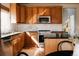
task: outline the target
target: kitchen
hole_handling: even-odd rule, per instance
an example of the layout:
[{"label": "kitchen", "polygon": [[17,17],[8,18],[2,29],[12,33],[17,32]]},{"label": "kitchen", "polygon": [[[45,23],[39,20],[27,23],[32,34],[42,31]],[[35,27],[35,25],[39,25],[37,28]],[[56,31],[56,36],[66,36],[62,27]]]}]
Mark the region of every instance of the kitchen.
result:
[{"label": "kitchen", "polygon": [[[36,53],[38,54],[43,55],[43,56],[49,54],[49,53],[57,51],[57,46],[60,41],[70,41],[70,42],[73,42],[73,38],[75,35],[78,35],[77,31],[78,32],[78,27],[77,26],[78,26],[78,23],[76,23],[78,21],[79,18],[78,18],[78,14],[79,12],[76,13],[76,10],[79,10],[79,8],[78,8],[78,4],[43,4],[43,3],[42,4],[32,4],[32,3],[29,3],[30,4],[26,3],[26,4],[21,3],[21,4],[11,3],[11,4],[2,4],[2,6],[7,6],[8,5],[8,8],[5,7],[5,8],[2,7],[2,9],[7,9],[9,13],[10,12],[9,15],[6,15],[11,18],[9,19],[8,22],[9,25],[8,26],[6,22],[7,22],[7,19],[6,22],[3,21],[3,20],[1,21],[4,22],[4,23],[2,23],[3,26],[6,27],[4,26],[4,23],[5,23],[5,25],[7,25],[7,27],[5,29],[2,27],[2,32],[4,32],[2,33],[3,35],[1,36],[1,40],[4,39],[3,41],[5,41],[5,42],[10,42],[11,44],[13,43],[14,44],[13,42],[12,43],[11,42],[13,38],[15,39],[14,36],[16,37],[19,33],[26,32],[26,34],[23,34],[25,38],[26,35],[27,35],[27,37],[29,41],[26,40],[27,41],[27,43],[25,42],[24,46],[26,44],[26,45],[30,45],[31,43],[28,43],[32,41],[33,41],[32,44],[36,44],[38,46],[38,48],[35,47],[35,48],[32,49],[33,50],[33,53],[31,53],[29,51],[31,51],[31,49],[30,48],[25,49],[23,51],[26,51],[26,53],[28,53],[29,55],[36,55],[34,52],[34,51],[37,51]],[[14,47],[15,52],[14,55],[16,55],[17,52],[20,48],[19,49],[17,48],[18,50],[16,51],[16,47]],[[65,48],[70,50],[70,49],[73,50],[73,48],[74,46],[71,47],[70,45],[70,48]],[[4,19],[4,16],[1,16],[2,17],[1,19]],[[77,18],[77,21],[75,21],[76,19]],[[8,8],[11,8],[8,10]],[[5,20],[7,17],[5,17]],[[29,35],[31,38],[29,38]],[[31,41],[29,39],[32,39]],[[41,53],[38,52],[41,51]],[[9,20],[11,21],[9,22]],[[10,29],[9,27],[11,27]],[[7,28],[9,28],[8,30]],[[11,34],[9,34],[10,32]],[[5,36],[4,34],[6,34]],[[1,13],[4,14],[4,13]],[[4,42],[1,42],[4,43]],[[21,47],[22,50],[22,47]],[[13,51],[11,52],[12,53]],[[11,15],[9,16],[9,15]],[[74,28],[72,29],[72,28]],[[7,38],[7,37],[9,37]],[[33,40],[33,39],[35,39]],[[52,44],[52,43],[54,43]],[[4,11],[4,10],[3,10]],[[7,13],[7,12],[6,13]],[[77,14],[77,15],[76,15]],[[77,16],[77,17],[76,17]],[[72,19],[72,20],[71,20]],[[77,26],[76,26],[77,25]],[[5,30],[6,29],[6,30]],[[7,34],[6,33],[7,33]],[[9,35],[8,35],[9,34]],[[13,37],[13,38],[12,37]],[[10,38],[11,38],[11,39]],[[72,40],[71,39],[72,39]],[[16,41],[16,40],[15,40]],[[21,42],[20,42],[21,43]],[[34,43],[35,42],[35,43]],[[58,43],[57,42],[58,42]],[[19,43],[18,43],[19,44]],[[14,45],[13,45],[14,46]],[[16,46],[16,45],[15,45]],[[49,49],[48,49],[49,48]],[[33,50],[34,49],[34,50]],[[21,51],[21,50],[20,50]],[[38,51],[39,50],[39,51]],[[42,54],[41,53],[42,53]]]}]

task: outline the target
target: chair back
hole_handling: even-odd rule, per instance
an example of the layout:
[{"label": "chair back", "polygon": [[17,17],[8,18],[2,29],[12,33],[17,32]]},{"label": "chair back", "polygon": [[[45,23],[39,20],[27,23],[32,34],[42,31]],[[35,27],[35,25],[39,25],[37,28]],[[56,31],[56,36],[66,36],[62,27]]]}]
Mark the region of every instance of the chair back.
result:
[{"label": "chair back", "polygon": [[68,50],[73,50],[74,45],[73,42],[69,41],[63,41],[59,42],[59,43],[57,47],[57,51]]}]

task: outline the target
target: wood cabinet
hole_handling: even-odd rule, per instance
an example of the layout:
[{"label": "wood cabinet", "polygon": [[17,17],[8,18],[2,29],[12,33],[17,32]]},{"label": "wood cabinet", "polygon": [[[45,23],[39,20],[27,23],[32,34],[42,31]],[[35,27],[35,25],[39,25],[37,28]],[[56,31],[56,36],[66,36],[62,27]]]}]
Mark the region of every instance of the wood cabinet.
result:
[{"label": "wood cabinet", "polygon": [[27,16],[26,14],[27,19],[26,17],[26,23],[31,24],[37,24],[38,22],[38,17],[41,16],[50,16],[50,8],[48,7],[26,7],[26,12]]},{"label": "wood cabinet", "polygon": [[26,34],[22,33],[21,34],[15,35],[11,37],[12,41],[11,40],[12,44],[12,47],[13,51],[12,49],[13,55],[17,55],[19,51],[20,52],[24,46],[24,41],[25,37],[24,39],[25,36],[24,35]]},{"label": "wood cabinet", "polygon": [[32,7],[26,7],[26,23],[31,24],[32,24],[32,20],[33,22],[32,17],[32,13],[33,15],[32,11]]},{"label": "wood cabinet", "polygon": [[38,32],[34,31],[36,32],[32,31],[34,32],[29,32],[31,36],[32,37],[37,41],[39,42],[38,36]]},{"label": "wood cabinet", "polygon": [[[17,44],[18,40],[16,37],[13,41],[12,39],[12,48],[13,55],[16,55],[18,52],[18,42]],[[12,37],[13,40],[14,37]]]},{"label": "wood cabinet", "polygon": [[26,9],[27,11],[26,12],[27,16],[26,14],[27,19],[26,17],[26,23],[31,24],[37,24],[38,22],[38,17],[41,16],[50,16],[51,20],[51,24],[62,24],[62,6],[58,6],[48,7],[44,6],[46,7],[42,6],[44,7],[40,6],[42,7],[27,7]]},{"label": "wood cabinet", "polygon": [[26,7],[26,23],[29,24],[36,24],[37,22],[37,8],[35,7]]},{"label": "wood cabinet", "polygon": [[27,48],[38,47],[38,46],[35,41],[36,40],[32,38],[30,33],[28,32],[27,32],[25,37],[26,37],[25,41],[24,42],[24,47]]},{"label": "wood cabinet", "polygon": [[[53,7],[47,6],[41,6],[35,7],[37,6],[27,6],[27,7],[23,5],[19,4],[11,4],[11,20],[15,21],[13,20],[16,19],[16,23],[20,23],[31,24],[37,24],[38,22],[38,17],[41,16],[50,16],[51,20],[51,23],[54,24],[62,24],[62,6],[51,6]],[[16,15],[16,16],[15,17],[15,15]]]},{"label": "wood cabinet", "polygon": [[50,7],[38,7],[38,16],[50,16]]},{"label": "wood cabinet", "polygon": [[33,16],[32,21],[33,24],[37,24],[38,20],[37,22],[38,18],[38,12],[37,14],[38,10],[37,12],[37,7],[32,7],[32,13],[33,11],[32,18]]},{"label": "wood cabinet", "polygon": [[51,7],[51,23],[54,24],[62,24],[62,6],[54,6],[56,7]]},{"label": "wood cabinet", "polygon": [[19,4],[16,4],[16,23],[21,23],[21,17],[20,6]]},{"label": "wood cabinet", "polygon": [[22,5],[18,4],[16,6],[16,19],[17,23],[25,23],[26,16],[26,12],[25,14],[26,10],[25,9],[26,7]]},{"label": "wood cabinet", "polygon": [[26,19],[25,21],[26,17],[26,9],[25,11],[26,7],[22,5],[20,5],[20,10],[21,14],[20,12],[21,20],[20,24],[21,23],[26,23]]}]

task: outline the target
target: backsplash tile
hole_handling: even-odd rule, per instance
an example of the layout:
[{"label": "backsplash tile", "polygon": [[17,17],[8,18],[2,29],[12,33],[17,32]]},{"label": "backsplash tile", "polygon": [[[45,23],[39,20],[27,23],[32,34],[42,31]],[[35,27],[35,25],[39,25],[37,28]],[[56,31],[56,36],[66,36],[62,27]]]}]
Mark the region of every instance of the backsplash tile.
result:
[{"label": "backsplash tile", "polygon": [[62,24],[17,24],[17,31],[33,31],[44,30],[57,31],[62,31],[63,29],[62,28]]}]

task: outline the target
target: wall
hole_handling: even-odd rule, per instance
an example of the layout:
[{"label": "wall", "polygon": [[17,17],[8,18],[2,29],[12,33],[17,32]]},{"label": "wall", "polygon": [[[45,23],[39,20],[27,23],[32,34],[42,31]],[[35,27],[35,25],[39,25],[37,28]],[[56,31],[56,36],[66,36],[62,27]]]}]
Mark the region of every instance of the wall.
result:
[{"label": "wall", "polygon": [[76,20],[77,18],[76,23],[76,33],[79,33],[79,4],[76,12]]},{"label": "wall", "polygon": [[11,23],[16,23],[16,4],[15,3],[11,3],[10,11],[11,15]]},{"label": "wall", "polygon": [[79,4],[74,4],[64,3],[60,4],[62,3],[30,3],[28,4],[24,4],[22,5],[31,6],[63,6],[65,8],[72,8],[77,6]]},{"label": "wall", "polygon": [[8,8],[10,8],[10,3],[0,3],[3,5],[7,7]]}]

